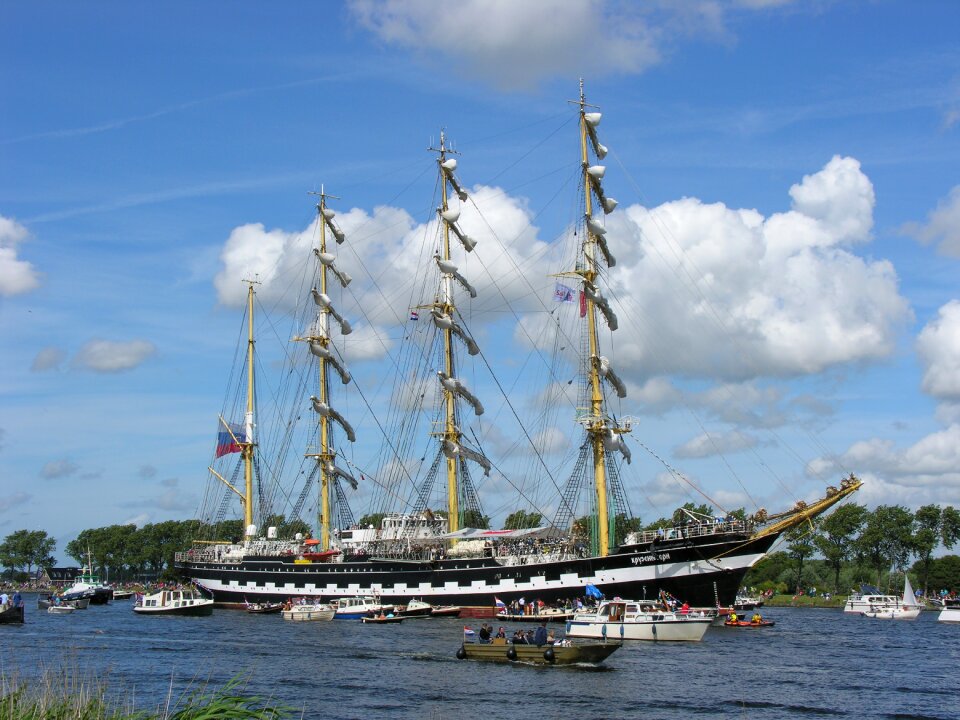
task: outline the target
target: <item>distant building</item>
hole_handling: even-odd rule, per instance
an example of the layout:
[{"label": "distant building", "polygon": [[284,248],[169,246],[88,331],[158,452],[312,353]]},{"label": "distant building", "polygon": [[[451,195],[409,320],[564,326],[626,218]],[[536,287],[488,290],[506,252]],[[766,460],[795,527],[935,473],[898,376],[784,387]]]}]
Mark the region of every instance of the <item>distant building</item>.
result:
[{"label": "distant building", "polygon": [[37,579],[39,583],[59,587],[66,587],[73,584],[81,572],[81,568],[77,567],[63,567],[61,568],[45,568],[38,575]]}]

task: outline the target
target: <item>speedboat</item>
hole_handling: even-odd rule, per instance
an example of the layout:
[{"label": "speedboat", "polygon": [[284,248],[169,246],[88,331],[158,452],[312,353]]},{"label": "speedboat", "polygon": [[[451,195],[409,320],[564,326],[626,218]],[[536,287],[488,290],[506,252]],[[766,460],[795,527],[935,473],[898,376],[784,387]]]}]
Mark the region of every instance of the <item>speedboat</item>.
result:
[{"label": "speedboat", "polygon": [[170,615],[193,616],[207,616],[212,614],[214,601],[191,589],[178,589],[176,590],[162,590],[153,594],[139,597],[133,609],[136,613],[144,615]]},{"label": "speedboat", "polygon": [[595,612],[578,613],[566,625],[566,635],[570,637],[619,640],[676,641],[700,641],[713,620],[713,614],[699,611],[677,612],[666,609],[654,603],[615,599],[602,602]]},{"label": "speedboat", "polygon": [[960,623],[960,601],[955,601],[949,600],[944,602],[944,606],[938,616],[938,622],[953,622]]},{"label": "speedboat", "polygon": [[59,615],[65,615],[73,613],[75,609],[73,606],[66,604],[61,604],[57,605],[51,605],[47,610],[48,614]]}]

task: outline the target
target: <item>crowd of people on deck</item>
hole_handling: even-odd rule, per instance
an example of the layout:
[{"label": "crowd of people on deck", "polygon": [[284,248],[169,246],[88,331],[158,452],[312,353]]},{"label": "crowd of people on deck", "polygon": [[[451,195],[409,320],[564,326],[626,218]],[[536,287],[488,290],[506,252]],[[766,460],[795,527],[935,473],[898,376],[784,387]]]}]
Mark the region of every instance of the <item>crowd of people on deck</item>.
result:
[{"label": "crowd of people on deck", "polygon": [[548,630],[544,621],[534,630],[517,629],[509,639],[505,629],[502,625],[494,632],[493,626],[483,622],[477,636],[477,641],[481,644],[504,644],[511,643],[515,645],[530,645],[541,647],[548,645],[562,645],[565,641],[557,640],[554,630]]}]

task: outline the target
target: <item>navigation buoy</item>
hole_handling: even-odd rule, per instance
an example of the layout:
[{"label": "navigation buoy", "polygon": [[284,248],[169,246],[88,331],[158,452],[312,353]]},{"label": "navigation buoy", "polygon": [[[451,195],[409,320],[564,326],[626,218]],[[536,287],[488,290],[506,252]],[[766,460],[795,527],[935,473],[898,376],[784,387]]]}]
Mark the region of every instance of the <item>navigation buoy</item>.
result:
[{"label": "navigation buoy", "polygon": [[464,647],[462,646],[457,650],[456,655],[457,659],[461,659],[459,660],[465,659],[467,655]]}]

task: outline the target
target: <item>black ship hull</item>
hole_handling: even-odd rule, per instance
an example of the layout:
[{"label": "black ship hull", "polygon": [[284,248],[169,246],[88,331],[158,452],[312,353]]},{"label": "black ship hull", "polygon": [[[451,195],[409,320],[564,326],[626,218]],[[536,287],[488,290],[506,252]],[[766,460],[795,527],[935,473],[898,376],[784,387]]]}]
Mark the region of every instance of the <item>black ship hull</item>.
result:
[{"label": "black ship hull", "polygon": [[522,599],[550,603],[584,596],[587,583],[596,586],[605,596],[635,599],[656,598],[662,590],[694,606],[732,605],[744,574],[766,553],[778,537],[774,534],[752,539],[747,533],[720,533],[691,538],[623,547],[609,556],[568,559],[528,556],[508,561],[492,557],[427,561],[380,558],[332,563],[297,563],[292,556],[249,555],[236,562],[201,559],[180,553],[177,563],[179,571],[211,595],[217,604],[242,606],[247,602],[274,602],[304,595],[325,600],[347,596],[378,595],[383,603],[403,604],[415,598],[437,605],[460,605],[473,615],[492,615],[496,598],[504,602]]}]

